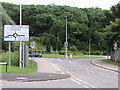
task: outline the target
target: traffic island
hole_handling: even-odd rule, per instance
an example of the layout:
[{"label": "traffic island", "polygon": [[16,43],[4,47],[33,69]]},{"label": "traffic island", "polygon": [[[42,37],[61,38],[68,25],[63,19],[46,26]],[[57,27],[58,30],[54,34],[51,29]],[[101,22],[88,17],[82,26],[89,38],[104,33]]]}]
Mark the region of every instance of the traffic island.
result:
[{"label": "traffic island", "polygon": [[26,82],[39,81],[43,81],[56,80],[65,79],[70,77],[70,75],[69,74],[65,74],[51,73],[32,73],[30,74],[2,74],[2,80],[7,81],[21,81]]}]

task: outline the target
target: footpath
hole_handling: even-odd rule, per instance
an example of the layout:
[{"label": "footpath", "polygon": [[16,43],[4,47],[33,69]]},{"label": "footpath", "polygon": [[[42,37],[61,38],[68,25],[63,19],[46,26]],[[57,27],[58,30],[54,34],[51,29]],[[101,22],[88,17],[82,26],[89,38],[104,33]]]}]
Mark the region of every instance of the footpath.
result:
[{"label": "footpath", "polygon": [[120,66],[111,64],[107,62],[107,59],[103,60],[97,60],[91,61],[91,65],[92,64],[95,66],[105,69],[116,72],[120,73],[120,68],[119,70]]}]

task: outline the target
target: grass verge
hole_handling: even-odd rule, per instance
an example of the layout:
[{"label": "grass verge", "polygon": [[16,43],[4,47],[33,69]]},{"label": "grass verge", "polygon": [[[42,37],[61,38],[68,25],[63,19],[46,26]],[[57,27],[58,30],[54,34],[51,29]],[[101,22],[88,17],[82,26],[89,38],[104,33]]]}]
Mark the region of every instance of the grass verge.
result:
[{"label": "grass verge", "polygon": [[0,70],[0,73],[7,74],[13,74],[26,73],[30,73],[37,72],[37,63],[33,62],[30,60],[29,61],[29,65],[23,69],[21,69],[17,66],[11,66],[11,69],[8,69],[8,72],[6,72],[6,66],[4,65],[0,65],[0,68],[2,68],[2,70]]},{"label": "grass verge", "polygon": [[115,65],[116,65],[120,66],[120,63],[115,62],[110,60],[108,60],[108,63]]},{"label": "grass verge", "polygon": [[[65,56],[64,55],[54,54],[43,54],[42,57],[47,58],[65,58]],[[76,55],[71,56],[74,58],[103,58],[103,56],[99,56],[91,55],[82,55],[80,56]],[[67,57],[70,58],[70,56]]]}]

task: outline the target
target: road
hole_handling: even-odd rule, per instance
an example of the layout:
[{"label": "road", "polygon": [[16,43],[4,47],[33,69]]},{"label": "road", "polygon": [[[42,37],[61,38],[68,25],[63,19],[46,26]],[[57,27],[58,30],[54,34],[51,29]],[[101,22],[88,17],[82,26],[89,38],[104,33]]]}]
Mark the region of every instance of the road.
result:
[{"label": "road", "polygon": [[58,68],[62,70],[63,70],[71,75],[71,77],[66,79],[59,80],[45,81],[28,82],[16,82],[18,81],[10,82],[2,82],[2,87],[5,88],[118,88],[118,73],[116,72],[112,72],[114,71],[107,70],[94,66],[91,64],[90,65],[90,61],[97,60],[99,59],[76,59],[68,60],[57,58],[39,58],[45,60],[52,63]]}]

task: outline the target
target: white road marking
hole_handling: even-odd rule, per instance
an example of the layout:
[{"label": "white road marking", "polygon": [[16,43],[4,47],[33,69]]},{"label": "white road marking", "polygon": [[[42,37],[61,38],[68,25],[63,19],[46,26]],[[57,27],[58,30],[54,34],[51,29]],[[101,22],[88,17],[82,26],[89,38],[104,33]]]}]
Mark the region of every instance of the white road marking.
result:
[{"label": "white road marking", "polygon": [[62,70],[58,68],[55,64],[52,63],[53,66],[59,71],[60,71],[61,74],[65,74],[66,73],[62,72]]},{"label": "white road marking", "polygon": [[59,71],[61,71],[56,65],[52,63],[53,66]]},{"label": "white road marking", "polygon": [[70,79],[73,81],[80,85],[81,85],[81,82],[76,81],[78,80]]},{"label": "white road marking", "polygon": [[83,85],[83,87],[88,88],[96,88],[94,86],[84,81],[77,78],[73,78],[75,79],[71,79],[72,81],[80,85],[83,83],[84,84],[86,85]]},{"label": "white road marking", "polygon": [[62,62],[64,60],[58,60]]},{"label": "white road marking", "polygon": [[68,61],[71,63],[72,63],[72,61]]},{"label": "white road marking", "polygon": [[89,88],[96,88],[94,86],[84,81],[77,78],[74,79],[77,80],[89,86],[91,87]]},{"label": "white road marking", "polygon": [[22,77],[18,77],[15,79],[22,80],[26,80],[28,78]]}]

